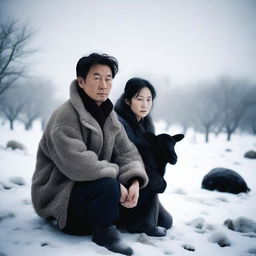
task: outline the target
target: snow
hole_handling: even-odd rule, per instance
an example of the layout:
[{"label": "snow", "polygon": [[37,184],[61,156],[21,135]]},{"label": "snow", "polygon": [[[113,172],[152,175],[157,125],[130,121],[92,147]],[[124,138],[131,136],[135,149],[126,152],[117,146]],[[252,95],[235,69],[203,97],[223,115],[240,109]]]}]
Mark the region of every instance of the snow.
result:
[{"label": "snow", "polygon": [[[256,255],[256,181],[255,177],[256,167],[256,160],[244,158],[245,151],[256,150],[256,143],[255,136],[236,134],[232,137],[232,141],[227,142],[224,135],[220,135],[216,138],[212,134],[208,145],[204,141],[204,136],[189,130],[184,140],[176,144],[176,151],[179,157],[177,165],[167,165],[166,178],[168,185],[165,193],[160,195],[161,202],[172,215],[174,220],[173,227],[167,232],[167,236],[161,238],[149,237],[144,234],[133,234],[121,233],[122,238],[134,249],[136,256],[160,255],[170,255],[185,256],[189,255],[202,256],[214,256],[218,255],[233,256],[247,256]],[[92,256],[105,255],[117,255],[93,243],[90,236],[73,236],[62,233],[53,225],[38,217],[33,210],[30,193],[31,179],[35,165],[35,161],[37,146],[41,136],[40,126],[36,123],[31,131],[25,131],[22,126],[16,124],[15,131],[10,131],[6,125],[0,126],[0,242],[0,255],[15,256],[40,255],[88,255]],[[251,190],[248,194],[242,193],[237,195],[201,189],[201,183],[204,175],[217,166],[231,169],[239,173],[245,180]],[[25,145],[27,151],[7,149],[5,144],[10,140],[15,140]],[[158,133],[166,131],[172,135],[178,131],[174,128],[167,129],[166,125],[160,123],[157,127]]]}]

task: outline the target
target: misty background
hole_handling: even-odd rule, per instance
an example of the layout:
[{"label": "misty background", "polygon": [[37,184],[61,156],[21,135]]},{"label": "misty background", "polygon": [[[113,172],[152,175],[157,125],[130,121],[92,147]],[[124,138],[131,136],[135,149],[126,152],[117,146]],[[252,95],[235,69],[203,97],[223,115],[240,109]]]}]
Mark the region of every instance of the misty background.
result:
[{"label": "misty background", "polygon": [[52,111],[69,97],[69,85],[75,77],[75,67],[79,58],[92,52],[106,53],[116,57],[121,68],[114,81],[111,97],[113,103],[120,96],[127,80],[135,76],[145,78],[153,84],[157,92],[157,98],[154,103],[153,116],[155,121],[164,121],[167,125],[178,124],[184,133],[190,128],[205,133],[205,141],[209,141],[209,133],[217,134],[225,132],[229,141],[233,132],[243,132],[256,134],[256,74],[255,70],[256,50],[256,0],[153,0],[129,1],[121,0],[95,1],[77,0],[73,1],[57,0],[0,0],[0,121],[0,125],[9,122],[11,129],[15,129],[15,121],[24,122],[26,129],[30,129],[35,120],[40,120],[43,128]]}]

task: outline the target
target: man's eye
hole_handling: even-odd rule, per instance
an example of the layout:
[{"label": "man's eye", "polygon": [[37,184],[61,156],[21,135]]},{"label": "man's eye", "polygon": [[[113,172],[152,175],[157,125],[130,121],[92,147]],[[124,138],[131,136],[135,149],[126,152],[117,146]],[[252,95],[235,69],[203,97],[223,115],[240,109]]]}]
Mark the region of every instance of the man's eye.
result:
[{"label": "man's eye", "polygon": [[93,78],[96,80],[97,80],[101,79],[98,77]]}]

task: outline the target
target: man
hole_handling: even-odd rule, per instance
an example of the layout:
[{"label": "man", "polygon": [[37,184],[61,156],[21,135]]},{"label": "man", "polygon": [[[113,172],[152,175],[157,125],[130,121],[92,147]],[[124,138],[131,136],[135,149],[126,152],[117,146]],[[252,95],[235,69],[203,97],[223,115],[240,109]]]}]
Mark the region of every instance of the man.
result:
[{"label": "man", "polygon": [[70,88],[70,99],[57,109],[52,115],[46,127],[38,148],[36,166],[32,181],[32,200],[35,210],[39,216],[48,219],[57,219],[58,227],[65,232],[72,234],[92,234],[92,240],[99,245],[104,246],[112,251],[128,255],[132,255],[134,250],[121,241],[119,232],[114,225],[119,216],[119,207],[133,208],[137,205],[139,190],[147,185],[148,179],[138,152],[135,146],[129,140],[113,109],[113,105],[108,98],[112,85],[112,81],[118,70],[118,64],[115,58],[104,54],[93,53],[80,59],[76,65],[77,79],[72,82]]}]

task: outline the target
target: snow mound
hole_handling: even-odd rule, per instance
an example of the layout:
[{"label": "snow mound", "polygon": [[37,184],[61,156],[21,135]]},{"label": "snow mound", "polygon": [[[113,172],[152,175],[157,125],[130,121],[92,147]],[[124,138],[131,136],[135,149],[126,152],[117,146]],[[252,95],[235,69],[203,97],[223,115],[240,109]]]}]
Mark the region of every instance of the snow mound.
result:
[{"label": "snow mound", "polygon": [[229,219],[225,220],[224,225],[226,226],[230,229],[234,231],[240,232],[243,233],[253,232],[256,233],[256,222],[255,222],[252,220],[244,217],[240,217],[236,219],[233,219],[235,220]]}]

